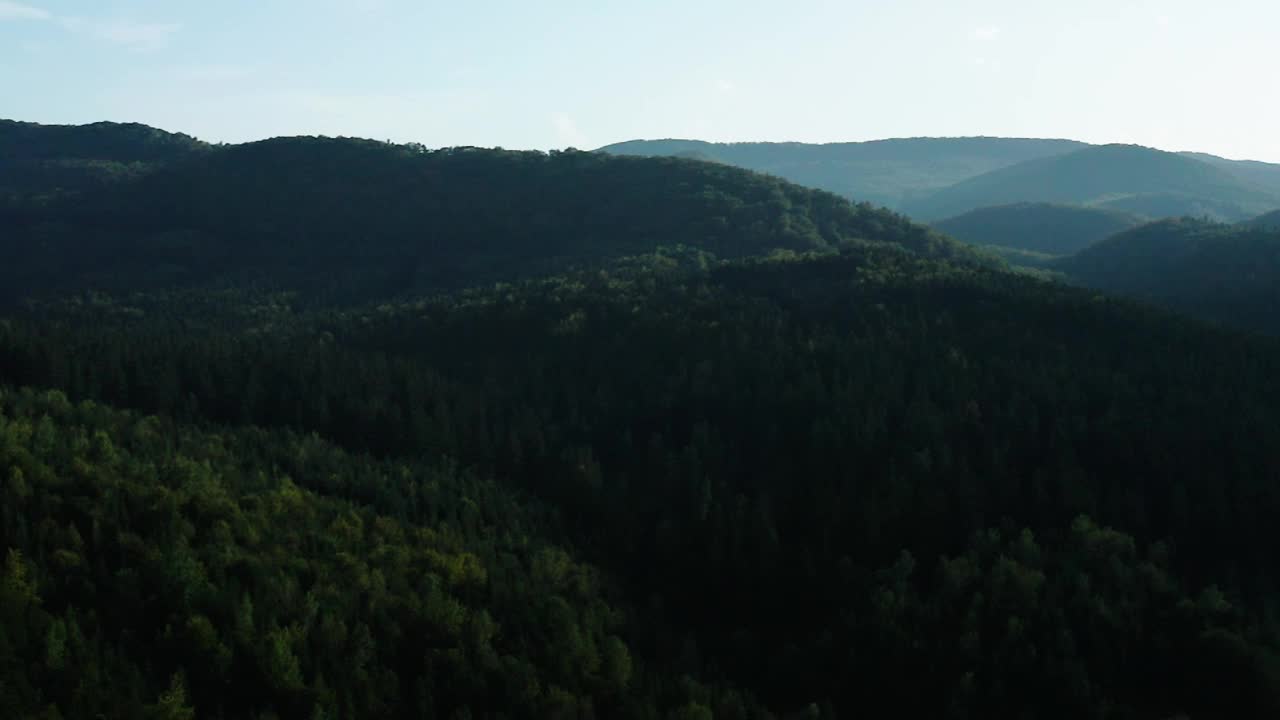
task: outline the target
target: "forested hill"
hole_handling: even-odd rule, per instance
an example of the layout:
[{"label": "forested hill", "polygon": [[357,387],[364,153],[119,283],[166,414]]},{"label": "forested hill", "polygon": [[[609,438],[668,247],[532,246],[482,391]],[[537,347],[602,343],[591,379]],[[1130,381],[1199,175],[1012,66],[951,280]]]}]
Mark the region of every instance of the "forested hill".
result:
[{"label": "forested hill", "polygon": [[188,136],[170,133],[137,124],[99,123],[81,126],[58,126],[0,120],[0,209],[49,203],[53,199],[89,190],[97,190],[110,183],[136,177],[160,166],[208,149],[206,145]]},{"label": "forested hill", "polygon": [[717,161],[782,177],[797,183],[834,192],[855,200],[900,209],[907,200],[980,174],[1033,159],[1065,153],[1085,147],[1083,143],[1066,140],[1053,140],[975,137],[971,138],[915,138],[824,144],[751,142],[714,143],[692,140],[635,140],[602,147],[599,151],[618,155],[677,156],[693,153]]},{"label": "forested hill", "polygon": [[1228,221],[1242,220],[1274,207],[1279,196],[1276,191],[1248,181],[1227,170],[1191,157],[1137,146],[1111,145],[1089,147],[1071,153],[1030,161],[967,180],[906,204],[902,210],[919,219],[938,219],[960,214],[977,208],[1021,202],[1049,202],[1099,206],[1155,217],[1207,215]]},{"label": "forested hill", "polygon": [[133,289],[171,285],[258,283],[281,288],[318,288],[360,297],[496,281],[682,244],[729,258],[779,251],[833,250],[852,241],[892,242],[931,256],[979,258],[970,249],[891,213],[736,168],[689,160],[628,158],[578,152],[537,153],[459,148],[436,151],[353,139],[289,138],[212,149],[93,193],[0,216],[11,258],[0,273],[9,294],[90,287]]},{"label": "forested hill", "polygon": [[1223,225],[1190,219],[1178,219],[1149,224],[1124,232],[1052,265],[1076,281],[1097,288],[1154,301],[1227,324],[1280,335],[1280,228]]},{"label": "forested hill", "polygon": [[[886,712],[901,717],[1143,720],[1280,717],[1280,462],[1280,340],[1225,330],[1141,304],[1010,272],[899,216],[736,168],[695,160],[395,146],[364,141],[296,138],[198,150],[72,197],[22,198],[0,217],[0,286],[15,300],[0,321],[0,718],[537,718],[649,720],[831,720]],[[1227,256],[1175,241],[1203,271]],[[1188,222],[1191,239],[1218,227]],[[1233,260],[1216,279],[1245,273]]]},{"label": "forested hill", "polygon": [[1269,190],[1276,193],[1280,193],[1280,164],[1248,160],[1233,160],[1205,153],[1184,152],[1183,155],[1194,158],[1219,167],[1249,183]]},{"label": "forested hill", "polygon": [[1070,255],[1119,232],[1142,224],[1143,220],[1138,216],[1118,211],[1087,207],[1044,203],[1020,203],[1012,205],[982,208],[935,223],[934,227],[951,236],[974,245],[985,245],[1056,256]]},{"label": "forested hill", "polygon": [[1247,224],[1253,227],[1260,228],[1273,228],[1280,229],[1280,209],[1258,217],[1251,220]]},{"label": "forested hill", "polygon": [[209,147],[205,143],[184,134],[168,132],[143,125],[105,122],[83,125],[49,125],[0,119],[0,157],[6,160],[35,161],[87,160],[123,163],[152,163],[170,161]]},{"label": "forested hill", "polygon": [[714,263],[696,253],[639,257],[596,270],[396,304],[295,313],[286,299],[240,293],[185,293],[39,305],[0,324],[0,379],[176,417],[153,422],[44,394],[0,393],[0,459],[7,474],[0,540],[11,552],[0,594],[0,661],[13,718],[55,707],[66,717],[196,711],[199,717],[394,717],[841,718],[888,706],[908,717],[1270,717],[1280,710],[1280,628],[1269,611],[1280,589],[1275,448],[1280,441],[1280,347],[1054,285],[869,244],[834,255]]}]

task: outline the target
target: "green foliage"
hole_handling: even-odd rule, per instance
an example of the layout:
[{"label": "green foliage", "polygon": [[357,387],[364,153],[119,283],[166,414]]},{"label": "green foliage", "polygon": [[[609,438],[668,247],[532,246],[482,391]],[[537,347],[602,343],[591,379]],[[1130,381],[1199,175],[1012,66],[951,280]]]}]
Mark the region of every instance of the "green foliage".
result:
[{"label": "green foliage", "polygon": [[[197,431],[87,403],[72,406],[58,393],[0,390],[0,466],[29,478],[21,515],[6,512],[0,531],[7,558],[0,588],[0,678],[9,717],[24,717],[50,706],[66,716],[181,718],[220,716],[310,717],[322,713],[374,717],[448,716],[466,707],[482,715],[542,716],[561,701],[589,705],[613,716],[630,717],[661,708],[650,678],[634,671],[629,650],[616,634],[620,615],[604,598],[593,571],[527,532],[536,511],[489,481],[424,465],[395,464],[347,455],[312,437],[255,430],[216,432]],[[484,515],[466,523],[451,518],[467,495],[484,501]],[[53,426],[51,442],[41,449],[26,444],[32,425]],[[381,488],[383,512],[345,498],[371,497],[372,488]],[[108,465],[94,447],[108,440],[117,454]],[[318,479],[315,488],[299,487],[287,478],[290,473]]]},{"label": "green foliage", "polygon": [[306,291],[309,299],[356,301],[526,277],[653,251],[660,246],[686,246],[729,259],[781,250],[829,252],[861,241],[893,242],[925,254],[990,262],[962,245],[886,211],[727,166],[685,160],[620,157],[575,151],[547,153],[455,148],[435,151],[352,139],[293,138],[209,149],[100,191],[0,216],[13,233],[5,242],[13,252],[0,272],[0,287],[14,300],[33,294],[109,289],[127,292],[170,287],[254,287]]},{"label": "green foliage", "polygon": [[[23,246],[5,271],[30,282],[43,266],[75,292],[28,297],[0,323],[0,715],[7,717],[837,718],[850,716],[1103,718],[1270,717],[1280,713],[1277,448],[1280,444],[1280,345],[1002,269],[898,217],[707,162],[451,150],[303,139],[207,151],[125,184],[76,208],[60,204],[21,231],[72,245]],[[114,268],[122,292],[94,291],[93,247],[109,256],[142,237]],[[459,276],[381,281],[409,257]],[[165,277],[161,261],[187,268]]]},{"label": "green foliage", "polygon": [[[1009,706],[1043,717],[1159,717],[1227,702],[1190,678],[1223,676],[1198,659],[1208,647],[1248,685],[1240,708],[1272,707],[1275,635],[1264,611],[1275,586],[1269,549],[1280,498],[1269,489],[1280,432],[1280,348],[1037,280],[868,243],[834,254],[785,255],[723,263],[683,253],[635,257],[603,268],[377,306],[253,313],[270,302],[253,294],[133,296],[129,313],[112,301],[41,305],[11,318],[0,338],[0,371],[14,383],[46,386],[187,421],[294,428],[320,437],[258,430],[220,433],[220,441],[156,418],[68,427],[67,413],[90,412],[55,394],[5,425],[12,447],[37,448],[62,466],[19,465],[28,508],[89,491],[69,506],[117,507],[94,494],[137,475],[130,513],[99,529],[147,561],[93,582],[131,599],[155,587],[168,607],[120,656],[161,637],[183,658],[192,706],[233,712],[210,687],[262,688],[264,706],[282,715],[351,709],[375,716],[420,697],[438,712],[530,707],[559,712],[758,714],[753,695],[776,712],[847,713],[868,703],[897,705],[916,715],[990,716]],[[169,676],[143,672],[133,698],[157,698]],[[82,569],[101,565],[81,520]],[[59,544],[40,549],[51,579]],[[39,628],[39,657],[47,657],[48,629]],[[347,456],[327,445],[330,440],[367,455]]]},{"label": "green foliage", "polygon": [[1231,226],[1187,219],[1152,223],[1118,235],[1069,258],[1050,264],[1076,283],[1156,302],[1224,324],[1280,336],[1280,230],[1248,225]]},{"label": "green foliage", "polygon": [[173,134],[136,124],[99,123],[82,126],[55,126],[0,120],[0,213],[28,210],[102,189],[108,185],[142,176],[165,164],[204,150],[206,146],[185,135]]}]

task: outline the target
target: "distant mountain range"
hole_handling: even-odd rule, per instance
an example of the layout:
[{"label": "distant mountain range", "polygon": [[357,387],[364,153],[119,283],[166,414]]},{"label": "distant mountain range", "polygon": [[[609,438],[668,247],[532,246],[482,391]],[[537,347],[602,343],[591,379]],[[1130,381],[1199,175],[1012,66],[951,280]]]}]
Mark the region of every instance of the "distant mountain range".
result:
[{"label": "distant mountain range", "polygon": [[1030,161],[967,180],[907,204],[904,211],[916,218],[931,219],[950,216],[980,207],[1030,201],[1065,203],[1116,209],[1157,217],[1184,215],[1206,215],[1227,220],[1241,220],[1273,208],[1280,199],[1276,193],[1247,181],[1218,166],[1185,156],[1136,146],[1109,145],[1092,147],[1068,154]]},{"label": "distant mountain range", "polygon": [[834,192],[849,198],[898,209],[911,200],[979,175],[1031,160],[1072,152],[1087,147],[1082,143],[1066,140],[980,138],[916,138],[828,144],[780,143],[711,143],[693,140],[638,140],[606,146],[599,151],[621,155],[660,156],[694,156],[771,174],[799,183]]},{"label": "distant mountain range", "polygon": [[719,144],[680,140],[634,141],[607,146],[600,151],[617,154],[668,155],[695,152],[700,156],[772,174],[803,184],[836,192],[855,200],[881,204],[922,220],[939,220],[980,208],[1030,202],[1066,204],[1108,208],[1151,217],[1202,216],[1237,222],[1280,206],[1280,165],[1249,161],[1235,161],[1201,153],[1172,153],[1131,145],[1093,146],[1073,141],[988,138],[923,138],[823,145],[792,143],[745,143]]},{"label": "distant mountain range", "polygon": [[[1280,718],[1280,490],[1280,340],[1217,328],[1139,303],[1021,273],[904,216],[736,167],[695,148],[685,159],[423,147],[353,139],[289,138],[217,147],[135,125],[59,129],[7,123],[0,139],[0,171],[9,173],[0,216],[0,333],[0,718],[537,718],[819,720],[868,716],[883,706],[906,718]],[[1186,220],[1146,225],[1090,245],[1058,269],[1075,280],[1239,322],[1275,319],[1277,233]],[[1018,204],[963,216],[950,226],[987,226],[970,240],[1064,250],[1129,219],[1114,210]],[[928,178],[928,152],[950,141],[918,141],[893,190]],[[1035,141],[975,141],[1017,155],[1054,150]],[[1070,156],[1032,158],[987,160],[983,175]],[[958,156],[940,151],[936,177],[960,184]],[[1219,180],[1226,171],[1193,158],[1178,158]]]}]

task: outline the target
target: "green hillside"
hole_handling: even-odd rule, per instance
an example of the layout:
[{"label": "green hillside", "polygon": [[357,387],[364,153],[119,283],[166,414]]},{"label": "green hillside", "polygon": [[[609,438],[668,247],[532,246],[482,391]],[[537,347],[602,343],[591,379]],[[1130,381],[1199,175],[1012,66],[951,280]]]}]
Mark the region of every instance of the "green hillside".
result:
[{"label": "green hillside", "polygon": [[1106,290],[1150,300],[1231,325],[1280,335],[1280,229],[1222,225],[1185,219],[1149,224],[1111,238],[1053,265],[1080,283]]},{"label": "green hillside", "polygon": [[1033,160],[966,180],[906,204],[902,209],[914,218],[935,219],[961,214],[979,208],[1023,202],[1043,202],[1101,206],[1154,217],[1208,214],[1226,220],[1241,220],[1275,206],[1278,194],[1245,181],[1221,168],[1190,157],[1136,146],[1110,145],[1087,148],[1063,155]]},{"label": "green hillside", "polygon": [[637,140],[609,145],[598,151],[617,155],[676,156],[692,153],[721,162],[782,177],[796,183],[830,191],[860,202],[867,202],[897,209],[914,197],[993,170],[1037,158],[1066,153],[1085,146],[1075,141],[998,138],[911,138],[852,143],[809,144],[801,143],[714,143],[692,140]]},{"label": "green hillside", "polygon": [[[42,509],[9,520],[4,541],[30,559],[42,610],[26,631],[40,637],[12,650],[42,703],[121,710],[170,697],[174,667],[181,667],[186,700],[206,714],[350,712],[368,717],[545,707],[647,718],[646,706],[751,718],[752,696],[783,718],[812,705],[820,718],[895,702],[915,716],[934,716],[955,705],[984,716],[1013,708],[1041,717],[1101,716],[1106,706],[1140,718],[1226,709],[1248,716],[1279,707],[1266,605],[1274,590],[1274,444],[1280,441],[1280,347],[1206,330],[1034,280],[943,265],[885,247],[833,257],[748,261],[702,270],[696,257],[656,256],[597,271],[400,305],[299,314],[250,296],[171,296],[58,306],[10,319],[0,340],[0,370],[7,381],[55,388],[190,421],[294,427],[378,458],[412,458],[497,479],[503,490],[333,455],[319,440],[191,438],[161,448],[127,424],[96,441],[98,428],[119,422],[99,409],[82,421],[40,405],[20,415],[51,439],[27,446],[22,422],[10,423],[21,460],[23,483],[5,507]],[[615,611],[595,601],[590,572],[521,546],[521,537],[561,539],[599,570]],[[97,667],[128,682],[81,685],[58,668]],[[466,529],[460,544],[437,561],[423,540]],[[73,642],[50,663],[45,649],[58,619]],[[231,508],[203,498],[204,482],[226,487]],[[163,642],[174,664],[147,664],[151,642]],[[32,537],[20,529],[30,522],[58,530]],[[138,536],[117,550],[114,528]],[[93,523],[118,502],[128,512]],[[426,637],[417,653],[397,643]],[[93,594],[65,587],[92,581]],[[342,672],[351,656],[363,672]]]},{"label": "green hillside", "polygon": [[1114,234],[1143,223],[1139,217],[1121,212],[1096,208],[1042,203],[1020,203],[1012,205],[979,209],[935,223],[934,227],[950,236],[973,245],[992,246],[1048,255],[1070,255]]},{"label": "green hillside", "polygon": [[660,245],[688,245],[729,258],[778,250],[827,251],[865,239],[894,242],[928,254],[977,257],[965,247],[895,215],[732,167],[688,160],[631,158],[576,152],[549,154],[460,148],[437,151],[358,140],[290,138],[210,150],[87,197],[9,213],[6,249],[12,259],[0,269],[0,286],[10,298],[37,291],[263,283],[269,286],[368,297],[502,280],[652,250]]},{"label": "green hillside", "polygon": [[[1256,718],[1280,716],[1280,524],[1280,340],[1219,328],[1146,305],[1013,272],[900,217],[727,166],[701,161],[405,147],[358,141],[291,139],[206,151],[131,180],[0,218],[7,305],[0,330],[0,718],[619,718],[623,720],[823,720],[874,715],[953,718]],[[1201,265],[1264,248],[1273,236],[1189,221],[1130,229],[1140,259],[1184,245]],[[1203,253],[1179,236],[1247,238]]]},{"label": "green hillside", "polygon": [[207,146],[188,136],[170,133],[135,124],[99,123],[81,126],[56,126],[0,120],[0,210],[46,204],[53,199],[100,188],[110,183],[137,177],[161,166],[206,150]]},{"label": "green hillside", "polygon": [[1264,188],[1273,193],[1280,193],[1280,164],[1246,160],[1232,160],[1209,154],[1192,152],[1183,154],[1219,167],[1249,183]]},{"label": "green hillside", "polygon": [[0,119],[0,158],[17,161],[52,161],[68,159],[79,159],[123,163],[156,163],[169,161],[207,147],[204,143],[184,134],[172,133],[138,124],[125,124],[105,122],[86,125],[48,125]]},{"label": "green hillside", "polygon": [[1099,208],[1145,216],[1149,218],[1168,218],[1189,217],[1205,219],[1229,220],[1239,218],[1244,213],[1252,212],[1233,200],[1218,200],[1189,193],[1142,193],[1109,200],[1096,204]]},{"label": "green hillside", "polygon": [[91,403],[71,404],[62,393],[0,389],[0,463],[6,479],[0,535],[7,557],[0,581],[0,704],[7,717],[310,717],[428,717],[468,708],[479,716],[556,716],[587,706],[618,717],[632,717],[671,701],[678,709],[683,692],[713,698],[715,692],[692,683],[672,692],[650,683],[618,635],[622,614],[605,599],[598,571],[530,533],[541,521],[535,503],[448,463],[385,462],[348,454],[313,436],[252,429],[197,430],[159,418],[119,412]]}]

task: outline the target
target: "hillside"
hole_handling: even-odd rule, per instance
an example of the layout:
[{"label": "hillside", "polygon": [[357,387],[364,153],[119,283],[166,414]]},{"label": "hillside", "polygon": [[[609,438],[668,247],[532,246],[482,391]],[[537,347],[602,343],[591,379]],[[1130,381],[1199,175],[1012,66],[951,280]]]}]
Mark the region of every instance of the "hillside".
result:
[{"label": "hillside", "polygon": [[55,292],[83,288],[127,288],[258,283],[282,289],[341,291],[356,298],[511,279],[668,246],[687,245],[728,258],[780,250],[830,250],[864,239],[895,242],[921,253],[978,259],[968,248],[890,213],[732,167],[690,160],[629,158],[577,152],[543,154],[461,148],[436,151],[349,139],[291,138],[209,150],[94,194],[19,214],[0,215],[11,260],[0,271],[3,289],[12,297],[38,290]]},{"label": "hillside", "polygon": [[[40,273],[62,284],[2,285],[14,295],[0,325],[0,717],[194,718],[618,718],[622,720],[834,720],[892,710],[902,717],[1134,718],[1280,716],[1280,524],[1280,340],[1218,328],[1142,304],[1011,272],[901,217],[731,167],[701,161],[405,147],[350,140],[286,139],[204,152],[72,202],[4,216],[5,272],[28,283]],[[1186,221],[1124,232],[1203,234],[1232,230]],[[398,265],[439,275],[395,276]]]},{"label": "hillside", "polygon": [[1279,210],[1260,216],[1249,221],[1247,225],[1258,228],[1273,228],[1280,229],[1280,209]]},{"label": "hillside", "polygon": [[381,462],[345,453],[315,437],[250,429],[202,430],[87,403],[73,404],[61,393],[0,388],[0,465],[6,478],[0,535],[7,557],[0,573],[0,705],[9,717],[317,717],[427,717],[469,708],[482,715],[551,716],[588,705],[621,718],[718,695],[692,681],[674,695],[647,679],[618,635],[621,614],[605,600],[596,570],[528,531],[539,524],[538,505],[447,463]]},{"label": "hillside", "polygon": [[[8,418],[9,453],[22,464],[11,500],[3,542],[24,552],[11,574],[32,579],[42,601],[26,633],[66,643],[65,655],[33,640],[15,647],[28,684],[60,707],[129,712],[128,697],[164,702],[177,681],[201,713],[354,714],[487,713],[520,707],[628,718],[675,711],[730,717],[779,717],[846,717],[859,707],[895,704],[914,717],[936,716],[957,705],[981,717],[1014,710],[1037,717],[1214,715],[1264,716],[1280,707],[1274,636],[1263,611],[1277,584],[1273,446],[1280,441],[1280,347],[1202,328],[1046,283],[922,259],[884,245],[849,249],[844,255],[706,265],[696,256],[651,256],[591,271],[400,304],[294,314],[287,305],[249,293],[119,298],[39,307],[0,326],[0,377],[195,422],[299,428],[355,453],[348,459],[318,439],[228,433],[221,439],[163,425],[150,432],[91,405],[73,413],[47,400]],[[131,679],[75,691],[65,670],[87,665]],[[180,679],[144,651],[153,641],[186,670]]]},{"label": "hillside", "polygon": [[16,161],[51,161],[75,159],[123,163],[156,163],[169,161],[208,147],[203,143],[187,135],[168,132],[143,125],[104,122],[85,125],[48,125],[0,119],[0,158]]},{"label": "hillside", "polygon": [[1075,280],[1092,287],[1151,300],[1223,323],[1280,335],[1280,229],[1221,225],[1184,219],[1152,223],[1113,237],[1053,265]]},{"label": "hillside", "polygon": [[999,207],[982,208],[932,224],[941,232],[972,245],[992,246],[1048,255],[1069,255],[1114,234],[1143,223],[1139,217],[1121,212],[1102,209],[1044,203],[1021,203]]},{"label": "hillside", "polygon": [[164,165],[206,150],[207,146],[191,137],[134,124],[99,123],[81,126],[56,126],[0,120],[0,209],[46,204],[54,198],[102,188],[107,184],[139,176]]},{"label": "hillside", "polygon": [[1244,181],[1263,188],[1273,193],[1280,194],[1280,164],[1246,160],[1232,160],[1205,153],[1186,152],[1182,154],[1208,163],[1219,167],[1234,175]]},{"label": "hillside", "polygon": [[916,218],[930,220],[961,214],[977,208],[1025,202],[1043,202],[1101,206],[1155,217],[1206,214],[1225,220],[1239,220],[1274,207],[1278,195],[1243,180],[1221,168],[1193,158],[1136,146],[1111,145],[1086,148],[1072,153],[1029,161],[966,180],[906,204],[902,210]]},{"label": "hillside", "polygon": [[598,151],[617,155],[678,156],[693,153],[717,161],[778,176],[800,184],[833,192],[860,202],[867,202],[897,209],[912,197],[1003,167],[1038,158],[1065,153],[1085,146],[1075,141],[1001,138],[913,138],[850,143],[811,144],[799,143],[711,143],[693,140],[636,140],[605,146]]}]

